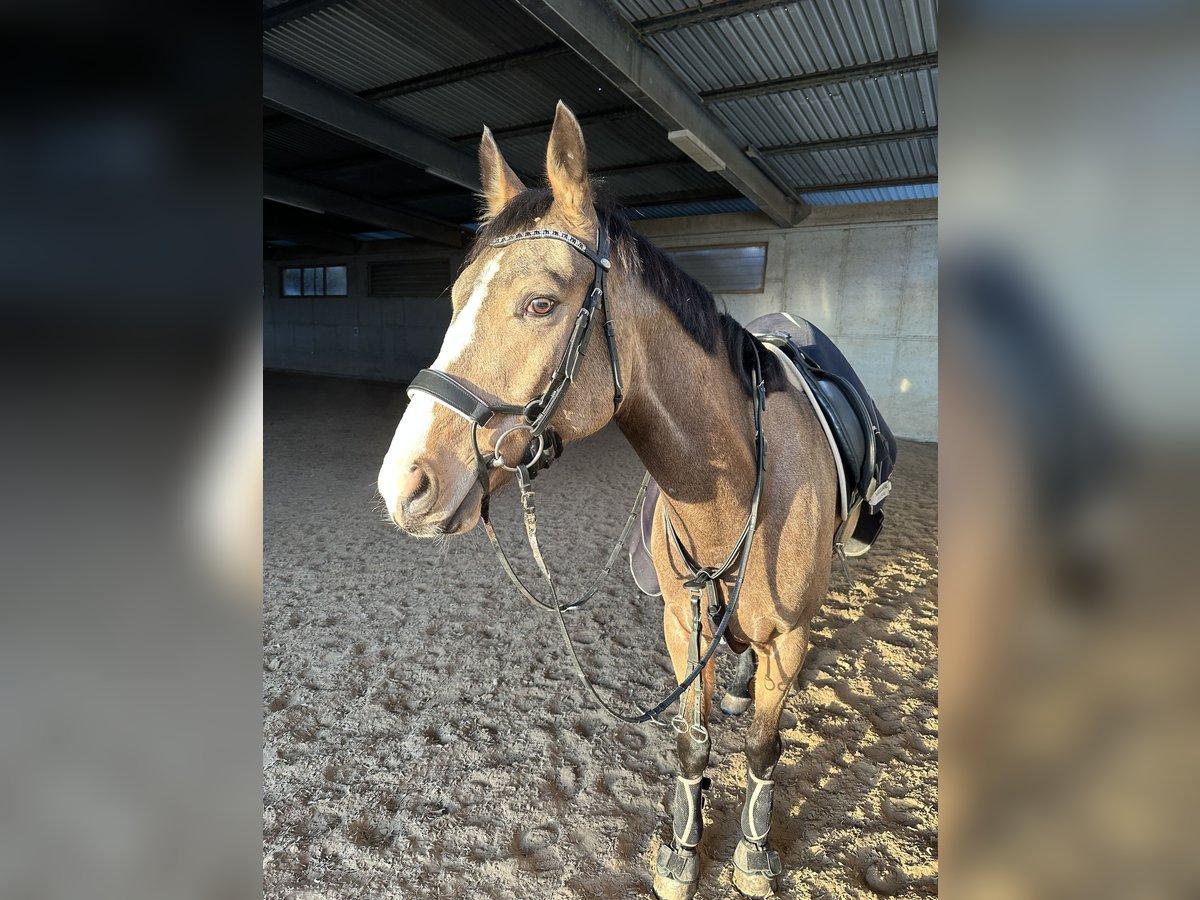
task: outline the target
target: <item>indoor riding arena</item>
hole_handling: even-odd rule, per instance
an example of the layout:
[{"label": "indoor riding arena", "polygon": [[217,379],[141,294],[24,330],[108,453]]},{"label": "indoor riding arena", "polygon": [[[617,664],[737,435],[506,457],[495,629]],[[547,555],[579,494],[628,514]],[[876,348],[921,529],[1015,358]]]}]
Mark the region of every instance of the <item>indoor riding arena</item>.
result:
[{"label": "indoor riding arena", "polygon": [[[628,438],[620,406],[647,389],[632,374],[649,358],[672,361],[693,420],[705,423],[718,395],[702,380],[690,383],[685,365],[707,351],[690,339],[631,347],[619,315],[638,272],[623,254],[653,243],[671,283],[710,290],[717,308],[742,324],[776,311],[813,323],[844,354],[897,441],[890,492],[872,485],[886,517],[877,541],[844,567],[828,542],[829,596],[811,621],[808,652],[778,722],[782,753],[772,775],[771,888],[782,898],[926,897],[938,893],[937,0],[267,0],[263,8],[264,265],[264,888],[266,898],[521,898],[655,897],[667,843],[679,844],[678,784],[684,784],[671,708],[657,725],[610,718],[581,684],[555,613],[528,603],[506,575],[481,526],[459,536],[417,538],[401,529],[396,497],[380,494],[400,432],[428,409],[430,435],[451,434],[464,445],[487,429],[453,414],[453,387],[464,379],[452,362],[487,339],[488,303],[526,303],[500,298],[497,244],[471,247],[508,175],[530,189],[548,184],[552,217],[565,197],[553,168],[582,162],[554,149],[577,121],[597,202],[643,237],[616,247],[605,295],[620,333],[616,348],[594,333],[581,365],[615,422],[578,441],[536,478],[536,534],[560,598],[575,599],[605,567],[647,469]],[[623,549],[594,597],[562,615],[580,666],[604,702],[625,713],[653,707],[679,684],[664,640],[664,600],[639,591]],[[739,896],[734,860],[749,835],[742,813],[750,810],[745,751],[756,710],[730,716],[721,707],[739,659],[723,641],[715,653],[716,689],[706,726],[710,742],[698,848],[682,847],[700,873],[684,894],[707,899]],[[605,230],[576,235],[583,248],[525,233],[503,251],[575,265],[581,283],[545,307],[575,316],[587,284],[603,284]],[[491,520],[518,576],[546,596],[515,482],[486,498]],[[816,441],[770,434],[756,484],[820,458],[822,472],[834,472],[834,430]],[[755,447],[750,398],[734,438],[711,437],[689,470],[715,478]],[[495,407],[528,351],[514,345],[489,360],[494,393],[470,382]],[[458,371],[447,396],[407,389],[423,369]],[[770,533],[758,537],[781,572],[794,551]],[[584,384],[567,383],[560,416],[574,416]],[[739,546],[739,525],[724,532],[710,564]],[[484,456],[475,497],[506,455]],[[410,496],[445,488],[446,479],[420,480]],[[523,407],[547,385],[501,398]],[[676,297],[675,317],[707,293]],[[764,415],[778,414],[779,395],[768,395]]]}]

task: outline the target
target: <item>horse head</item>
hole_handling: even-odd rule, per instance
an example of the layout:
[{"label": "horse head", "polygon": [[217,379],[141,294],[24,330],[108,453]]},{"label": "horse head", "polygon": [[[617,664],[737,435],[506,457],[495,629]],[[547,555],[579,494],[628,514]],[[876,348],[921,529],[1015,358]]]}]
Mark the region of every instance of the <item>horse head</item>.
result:
[{"label": "horse head", "polygon": [[[410,391],[411,400],[400,421],[380,471],[377,485],[393,520],[404,532],[423,537],[466,533],[478,523],[484,496],[511,480],[511,470],[491,467],[481,479],[478,463],[481,458],[520,459],[534,442],[518,410],[541,396],[563,358],[598,270],[587,255],[563,240],[522,240],[494,247],[506,228],[552,229],[575,237],[595,249],[602,225],[595,208],[583,135],[575,116],[560,101],[547,148],[546,171],[549,192],[528,189],[503,158],[489,129],[483,131],[480,154],[484,222],[452,288],[453,317],[431,369],[496,411],[477,427],[466,415],[422,391]],[[564,443],[596,432],[610,420],[614,411],[610,377],[602,352],[583,355],[568,392],[548,422]]]}]

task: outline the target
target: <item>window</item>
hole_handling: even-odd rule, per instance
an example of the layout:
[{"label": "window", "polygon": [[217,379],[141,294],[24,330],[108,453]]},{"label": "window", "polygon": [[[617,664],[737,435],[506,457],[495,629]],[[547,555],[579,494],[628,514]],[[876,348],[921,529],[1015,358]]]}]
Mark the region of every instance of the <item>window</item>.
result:
[{"label": "window", "polygon": [[697,248],[683,248],[666,251],[680,267],[715,293],[759,293],[763,290],[765,276],[766,244],[737,246],[720,246]]},{"label": "window", "polygon": [[281,283],[283,296],[347,296],[347,266],[336,266],[308,267],[294,267],[283,268]]}]

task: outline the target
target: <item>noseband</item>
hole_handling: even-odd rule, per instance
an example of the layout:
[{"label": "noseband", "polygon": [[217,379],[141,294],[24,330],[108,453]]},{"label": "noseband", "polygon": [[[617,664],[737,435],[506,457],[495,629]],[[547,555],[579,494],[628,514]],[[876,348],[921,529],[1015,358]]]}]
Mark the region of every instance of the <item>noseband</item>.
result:
[{"label": "noseband", "polygon": [[[606,277],[611,267],[611,242],[606,223],[601,221],[595,251],[574,235],[553,229],[534,229],[496,238],[488,246],[503,247],[522,240],[549,239],[562,241],[586,257],[594,266],[594,276],[559,363],[542,394],[523,405],[487,402],[455,376],[433,369],[422,369],[409,385],[408,394],[423,392],[469,421],[478,479],[482,490],[481,521],[505,573],[528,601],[556,613],[564,641],[584,687],[603,710],[623,722],[665,724],[657,717],[691,688],[695,693],[691,724],[679,712],[670,723],[675,730],[699,741],[708,739],[700,719],[699,676],[715,652],[736,609],[754,537],[765,469],[765,441],[761,423],[767,395],[756,347],[754,373],[756,474],[749,515],[740,537],[721,567],[702,568],[683,547],[663,502],[664,525],[670,548],[678,555],[692,577],[684,583],[691,597],[692,617],[688,676],[660,703],[631,717],[612,709],[599,696],[581,667],[562,614],[587,602],[603,582],[626,543],[644,500],[651,474],[646,472],[619,538],[602,569],[579,599],[562,604],[538,543],[532,477],[561,453],[561,438],[548,426],[573,382],[599,314],[603,318],[612,375],[614,416],[622,403],[623,389],[614,329],[605,292]],[[490,471],[493,467],[515,472],[519,484],[529,546],[549,591],[550,603],[536,596],[516,574],[489,519]],[[521,420],[501,433],[486,456],[480,445],[479,430],[501,416],[518,416]],[[521,459],[514,463],[504,460],[500,447],[510,434],[527,430],[530,441]],[[703,591],[714,627],[709,648],[702,654],[700,598]],[[737,571],[727,604],[721,604],[716,583],[732,571],[736,562]]]}]

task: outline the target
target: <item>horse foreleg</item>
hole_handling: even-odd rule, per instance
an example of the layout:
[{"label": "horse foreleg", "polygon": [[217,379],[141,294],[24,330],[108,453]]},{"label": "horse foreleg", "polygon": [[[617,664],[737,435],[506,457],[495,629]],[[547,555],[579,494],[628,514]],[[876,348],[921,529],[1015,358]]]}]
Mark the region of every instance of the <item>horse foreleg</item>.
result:
[{"label": "horse foreleg", "polygon": [[807,630],[799,629],[780,636],[763,650],[755,650],[758,656],[754,687],[755,714],[748,730],[746,746],[747,774],[746,796],[741,819],[742,835],[734,854],[734,884],[742,893],[752,897],[768,897],[773,895],[781,867],[778,854],[768,847],[767,839],[771,824],[775,769],[783,748],[779,733],[779,723],[785,699],[801,668],[808,645]]},{"label": "horse foreleg", "polygon": [[[676,737],[679,766],[672,802],[672,840],[661,847],[655,869],[654,892],[661,900],[685,900],[695,894],[699,878],[698,848],[703,830],[703,791],[707,784],[704,772],[708,762],[711,743],[706,730],[700,736],[690,727]],[[689,672],[689,646],[691,627],[680,622],[668,607],[664,613],[664,632],[678,682],[682,684]],[[696,704],[700,703],[700,722],[706,724],[710,713],[714,682],[711,661],[697,682],[701,688],[687,691],[680,700],[679,711],[684,723],[694,723]],[[702,649],[708,645],[702,641]]]},{"label": "horse foreleg", "polygon": [[738,716],[745,712],[751,705],[751,691],[750,687],[753,680],[756,666],[756,659],[753,649],[747,647],[738,657],[737,667],[733,678],[726,690],[721,702],[721,709],[727,716]]}]

